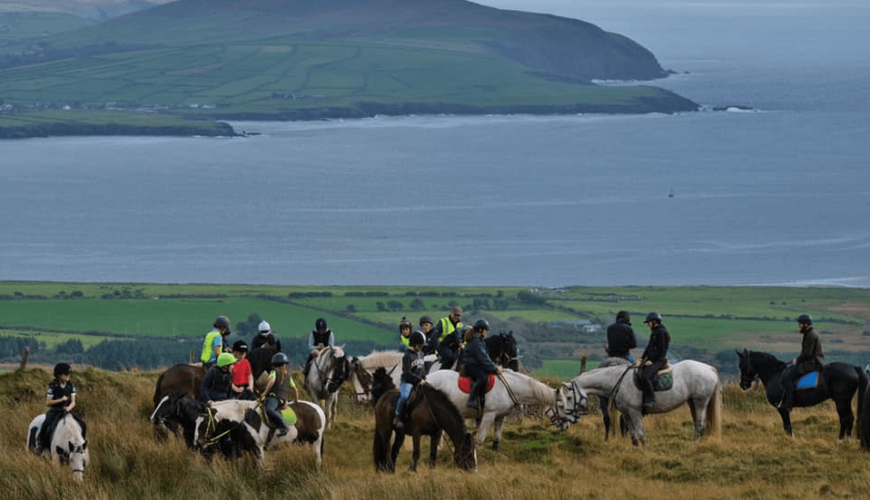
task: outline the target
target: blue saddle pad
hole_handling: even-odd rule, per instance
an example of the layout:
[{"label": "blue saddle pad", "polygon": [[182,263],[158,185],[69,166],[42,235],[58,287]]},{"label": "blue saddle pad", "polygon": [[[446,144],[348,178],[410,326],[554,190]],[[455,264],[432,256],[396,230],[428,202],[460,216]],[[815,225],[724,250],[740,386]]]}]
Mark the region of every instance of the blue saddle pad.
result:
[{"label": "blue saddle pad", "polygon": [[796,386],[797,389],[813,389],[817,386],[818,382],[818,378],[819,372],[815,371],[807,374],[801,377],[798,382]]}]

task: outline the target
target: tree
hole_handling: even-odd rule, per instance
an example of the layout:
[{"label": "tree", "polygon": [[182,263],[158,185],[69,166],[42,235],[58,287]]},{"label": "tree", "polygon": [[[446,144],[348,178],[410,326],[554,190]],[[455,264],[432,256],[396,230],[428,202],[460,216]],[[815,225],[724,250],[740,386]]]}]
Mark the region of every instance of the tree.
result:
[{"label": "tree", "polygon": [[394,312],[403,310],[404,306],[400,301],[395,300],[391,300],[387,302],[387,305],[390,310]]},{"label": "tree", "polygon": [[410,302],[410,306],[411,310],[418,311],[423,310],[425,309],[425,305],[423,301],[423,300],[418,297],[417,297]]},{"label": "tree", "polygon": [[352,304],[348,304],[347,308],[346,306],[346,311],[351,314],[356,313],[356,309],[354,305]]},{"label": "tree", "polygon": [[260,332],[258,330],[259,324],[262,320],[260,316],[256,313],[249,315],[247,321],[237,323],[236,327],[238,336],[242,337],[249,335],[253,336],[258,334]]}]

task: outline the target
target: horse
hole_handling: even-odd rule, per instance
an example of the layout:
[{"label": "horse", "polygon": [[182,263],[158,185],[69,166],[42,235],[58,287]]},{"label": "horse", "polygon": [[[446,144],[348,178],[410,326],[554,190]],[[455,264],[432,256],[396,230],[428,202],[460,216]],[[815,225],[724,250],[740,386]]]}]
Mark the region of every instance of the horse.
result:
[{"label": "horse", "polygon": [[[186,393],[172,391],[165,394],[149,418],[156,429],[171,429],[177,435],[177,429],[181,427],[183,438],[189,448],[194,449],[194,434],[197,417],[206,413],[207,404]],[[157,434],[159,439],[166,439],[165,431],[161,434]]]},{"label": "horse", "polygon": [[485,403],[481,416],[477,410],[467,407],[468,395],[459,386],[459,373],[452,370],[441,370],[428,374],[426,379],[429,384],[445,393],[460,410],[465,418],[480,419],[476,441],[481,445],[485,440],[489,427],[494,423],[493,449],[498,451],[505,417],[520,405],[541,404],[547,407],[547,413],[551,415],[551,422],[567,419],[567,413],[557,413],[568,405],[563,387],[554,389],[526,375],[506,369],[485,396]]},{"label": "horse", "polygon": [[[82,481],[85,469],[89,462],[89,453],[85,436],[86,431],[73,415],[66,413],[58,421],[50,441],[50,448],[42,450],[41,455],[45,457],[50,457],[52,462],[56,465],[63,463],[69,463],[75,480]],[[45,419],[45,413],[33,418],[29,426],[26,441],[26,448],[36,453],[36,442],[39,429]]]},{"label": "horse", "polygon": [[[406,434],[411,434],[413,443],[413,452],[410,470],[415,472],[420,455],[420,440],[423,435],[430,436],[430,451],[429,466],[435,468],[438,448],[442,435],[445,430],[453,443],[455,464],[462,470],[477,471],[477,457],[474,441],[467,431],[464,420],[458,409],[444,393],[428,385],[419,385],[407,403],[408,417],[403,429],[393,428],[393,422],[399,391],[395,389],[386,392],[377,402],[375,408],[376,423],[373,448],[374,462],[377,471],[394,472],[397,458]],[[396,441],[389,445],[394,432]]]},{"label": "horse", "polygon": [[365,356],[351,358],[351,379],[354,385],[355,392],[354,396],[357,403],[360,404],[371,401],[375,404],[377,400],[372,400],[372,395],[371,391],[373,379],[372,380],[373,372],[378,368],[385,368],[392,379],[395,387],[398,387],[402,371],[401,367],[402,363],[403,353],[394,350],[392,351],[375,351]]},{"label": "horse", "polygon": [[[226,401],[210,402],[205,413],[196,417],[193,437],[194,449],[209,457],[216,447],[228,458],[239,458],[247,453],[251,455],[255,466],[261,466],[264,456],[264,450],[269,441],[272,429],[265,424],[265,420],[258,410],[261,406],[258,401],[238,400],[224,400]],[[292,425],[287,435],[296,438],[296,430]]]},{"label": "horse", "polygon": [[[611,422],[610,409],[610,402],[608,397],[603,396],[598,398],[599,400],[599,409],[601,412],[605,429],[605,440],[609,440]],[[609,357],[602,362],[599,366],[599,368],[605,368],[610,366],[627,365],[632,363],[625,358],[613,357]],[[628,428],[624,416],[620,415],[619,417],[620,427],[620,432],[623,436],[628,433]]]},{"label": "horse", "polygon": [[[246,357],[251,367],[252,375],[256,385],[259,385],[261,381],[259,379],[264,373],[269,374],[267,373],[273,369],[271,362],[272,358],[278,351],[277,347],[267,344],[262,347],[250,351]],[[262,387],[266,387],[264,383]]]},{"label": "horse", "polygon": [[517,344],[512,332],[507,333],[501,332],[499,334],[487,336],[484,340],[489,356],[493,362],[499,366],[510,369],[514,371],[519,371],[519,361]]},{"label": "horse", "polygon": [[305,386],[314,401],[319,402],[326,415],[327,427],[331,427],[336,417],[338,398],[338,391],[343,382],[347,379],[351,371],[350,363],[342,347],[329,346],[316,353],[305,381]]},{"label": "horse", "polygon": [[177,428],[172,421],[159,418],[155,420],[154,415],[161,414],[161,406],[169,403],[169,394],[185,394],[194,399],[199,397],[202,381],[207,371],[202,365],[178,364],[167,369],[158,377],[153,400],[155,407],[151,419],[155,426],[155,435],[160,440],[165,440],[167,429],[177,435]]},{"label": "horse", "polygon": [[[840,423],[840,431],[838,440],[844,440],[851,435],[854,419],[851,404],[853,396],[858,392],[858,414],[859,424],[858,435],[862,432],[860,423],[865,391],[868,386],[868,377],[860,367],[840,362],[825,364],[818,376],[818,381],[815,388],[811,390],[796,389],[794,393],[794,407],[814,406],[828,399],[834,399]],[[767,352],[743,351],[736,351],[739,359],[740,379],[740,387],[744,390],[748,390],[756,379],[760,379],[765,389],[768,402],[775,407],[782,398],[781,376],[783,371],[788,365]],[[794,436],[789,409],[777,408],[782,420],[785,432],[790,436]]]},{"label": "horse", "polygon": [[[688,404],[693,418],[695,430],[695,441],[699,440],[707,427],[716,436],[721,436],[721,420],[722,404],[721,385],[716,368],[690,359],[673,365],[673,388],[656,393],[655,403],[649,413],[666,413],[680,407],[684,402]],[[641,407],[642,403],[642,392],[636,385],[630,373],[634,368],[630,366],[613,366],[594,370],[581,374],[563,385],[568,393],[566,398],[568,406],[562,413],[567,413],[570,422],[575,423],[588,402],[587,394],[610,398],[613,404],[626,418],[626,423],[634,445],[644,444],[646,440],[644,433]]]}]

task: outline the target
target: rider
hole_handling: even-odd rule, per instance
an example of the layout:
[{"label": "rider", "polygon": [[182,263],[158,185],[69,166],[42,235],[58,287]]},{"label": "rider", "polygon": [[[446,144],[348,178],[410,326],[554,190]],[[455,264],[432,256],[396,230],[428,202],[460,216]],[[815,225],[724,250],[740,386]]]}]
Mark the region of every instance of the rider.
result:
[{"label": "rider", "polygon": [[607,327],[607,341],[605,348],[608,357],[615,357],[625,359],[633,363],[637,359],[630,353],[630,349],[638,347],[636,337],[631,325],[629,312],[624,310],[618,312],[616,316],[616,322]]},{"label": "rider", "polygon": [[284,408],[289,401],[290,391],[291,387],[295,392],[294,402],[299,400],[298,390],[288,370],[289,358],[283,352],[279,352],[272,356],[271,364],[274,368],[269,374],[269,381],[264,391],[266,395],[264,406],[266,413],[274,425],[278,430],[277,434],[279,437],[284,436],[290,431],[279,410]]},{"label": "rider", "polygon": [[669,332],[662,323],[662,316],[657,312],[650,312],[644,322],[650,328],[651,334],[648,344],[637,364],[642,367],[642,388],[643,394],[642,411],[644,415],[654,406],[654,388],[651,380],[661,368],[667,364],[667,353],[671,338]]},{"label": "rider", "polygon": [[206,374],[201,383],[200,400],[204,402],[217,401],[229,400],[232,384],[231,366],[237,362],[236,357],[230,353],[221,353],[217,358],[217,363]]},{"label": "rider", "polygon": [[238,361],[231,366],[232,380],[231,391],[231,395],[234,399],[253,400],[255,399],[253,392],[255,387],[250,363],[246,358],[248,350],[247,344],[242,340],[238,340],[233,344],[232,353]]},{"label": "rider", "polygon": [[281,351],[281,346],[280,342],[272,332],[270,324],[266,321],[262,321],[258,326],[259,334],[254,337],[252,341],[251,350],[270,346],[275,348],[279,351]]},{"label": "rider", "polygon": [[426,375],[424,356],[422,349],[425,343],[425,336],[421,331],[417,330],[409,335],[409,348],[404,352],[402,363],[402,372],[400,386],[400,396],[396,404],[395,416],[393,422],[393,426],[400,429],[404,427],[402,419],[405,406],[413,388],[418,384],[423,385],[427,383],[425,379]]},{"label": "rider", "polygon": [[441,359],[441,366],[448,369],[453,366],[456,358],[456,353],[463,340],[454,334],[462,327],[461,319],[463,314],[462,308],[458,306],[454,306],[451,310],[448,316],[439,320],[435,326],[430,339],[430,349],[438,354]]},{"label": "rider", "polygon": [[783,372],[781,377],[783,389],[782,401],[776,406],[782,409],[788,410],[792,408],[795,385],[798,379],[805,374],[821,370],[824,364],[824,357],[818,333],[814,330],[811,315],[803,314],[796,319],[799,326],[799,332],[803,335],[801,352]]},{"label": "rider", "polygon": [[420,330],[424,335],[426,342],[424,345],[423,350],[424,354],[435,354],[435,352],[430,345],[432,334],[434,327],[434,321],[429,315],[425,315],[420,318],[419,322]]},{"label": "rider", "polygon": [[55,378],[49,385],[46,398],[47,410],[35,444],[37,453],[50,447],[49,441],[58,422],[67,413],[71,413],[82,427],[84,434],[85,428],[84,423],[72,410],[76,405],[76,389],[71,380],[71,367],[68,363],[62,362],[55,365],[53,373]]},{"label": "rider", "polygon": [[334,347],[334,334],[328,327],[325,318],[318,318],[315,323],[315,328],[310,334],[308,340],[308,346],[310,353],[303,370],[304,377],[307,379],[311,365],[317,353],[326,347]]},{"label": "rider", "polygon": [[405,317],[404,316],[399,324],[400,338],[399,336],[400,346],[400,350],[404,352],[409,348],[410,344],[410,338],[412,327],[412,322]]},{"label": "rider", "polygon": [[230,327],[230,321],[228,317],[222,315],[217,317],[213,325],[213,329],[206,335],[201,356],[203,367],[207,369],[214,365],[219,355],[223,352],[224,338],[231,334]]},{"label": "rider", "polygon": [[469,339],[463,353],[463,368],[465,372],[472,380],[472,385],[467,406],[477,410],[481,410],[480,399],[484,393],[487,382],[487,374],[495,373],[501,375],[503,371],[501,367],[497,366],[489,357],[484,340],[490,329],[489,323],[484,319],[480,319],[474,325],[472,330],[467,334]]}]

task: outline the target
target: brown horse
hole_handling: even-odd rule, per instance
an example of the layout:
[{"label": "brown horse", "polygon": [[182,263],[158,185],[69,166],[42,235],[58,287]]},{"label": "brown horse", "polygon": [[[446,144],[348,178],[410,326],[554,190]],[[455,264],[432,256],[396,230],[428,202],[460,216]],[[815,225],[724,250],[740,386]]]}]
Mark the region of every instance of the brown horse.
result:
[{"label": "brown horse", "polygon": [[[406,433],[411,434],[413,441],[413,455],[410,469],[415,472],[420,453],[420,438],[424,435],[430,436],[431,449],[429,463],[430,467],[435,467],[438,447],[442,434],[445,430],[453,443],[455,464],[461,469],[477,471],[477,458],[474,440],[466,428],[464,420],[458,410],[445,394],[434,388],[420,385],[412,394],[407,405],[409,415],[403,429],[394,429],[393,424],[396,403],[399,393],[395,388],[387,392],[379,399],[375,407],[376,423],[373,451],[376,470],[394,472],[397,457]],[[391,448],[390,443],[394,431],[396,438]]]},{"label": "brown horse", "polygon": [[158,378],[153,400],[155,407],[151,419],[155,426],[155,433],[158,439],[162,440],[166,438],[167,429],[177,435],[177,425],[173,422],[160,417],[167,412],[161,411],[161,406],[174,403],[177,398],[173,399],[172,395],[180,396],[185,395],[195,400],[199,397],[202,381],[206,373],[206,369],[200,365],[177,364],[164,371]]}]

